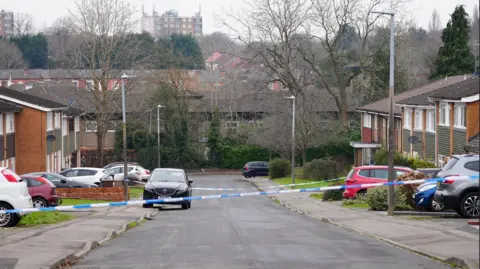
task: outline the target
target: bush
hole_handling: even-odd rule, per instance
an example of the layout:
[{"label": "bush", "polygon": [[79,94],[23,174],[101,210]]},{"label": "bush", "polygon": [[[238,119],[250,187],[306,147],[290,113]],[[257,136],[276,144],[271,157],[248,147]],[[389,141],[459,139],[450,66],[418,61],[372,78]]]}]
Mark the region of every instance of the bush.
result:
[{"label": "bush", "polygon": [[[388,208],[388,187],[384,186],[385,187],[380,187],[372,188],[367,190],[366,200],[371,210],[378,211],[386,211]],[[396,187],[395,190],[395,199],[394,203],[395,207],[395,210],[407,210],[412,208],[407,204],[406,192],[401,188]]]},{"label": "bush", "polygon": [[338,168],[336,162],[328,158],[323,158],[321,159],[316,159],[312,160],[312,162],[305,164],[304,168],[304,172],[303,176],[306,178],[316,180],[321,180],[332,179],[337,177],[339,173]]},{"label": "bush", "polygon": [[[375,152],[374,157],[374,163],[377,165],[388,165],[388,150],[383,148]],[[394,165],[401,166],[412,167],[413,159],[405,158],[402,154],[398,152],[394,152]]]},{"label": "bush", "polygon": [[[417,187],[422,184],[409,184],[405,185],[400,185],[399,188],[403,189],[404,193],[405,192],[407,204],[408,204],[413,207],[415,207],[415,204],[413,200],[413,194],[417,188]],[[397,178],[397,181],[406,181],[423,179],[427,178],[425,174],[421,172],[415,171],[401,175]]]},{"label": "bush", "polygon": [[291,165],[290,161],[284,159],[276,158],[269,162],[269,173],[270,179],[273,179],[285,177],[291,173]]},{"label": "bush", "polygon": [[411,168],[413,169],[426,168],[436,168],[436,166],[435,164],[421,159],[415,158],[416,159],[412,159],[412,164]]},{"label": "bush", "polygon": [[[337,190],[328,190],[324,191],[322,199],[322,201],[341,201],[343,197],[343,190],[339,189]],[[343,182],[339,181],[341,182],[336,182],[330,185],[331,186],[339,186],[343,185]]]},{"label": "bush", "polygon": [[247,163],[251,161],[269,161],[269,151],[263,148],[255,146],[247,146],[243,145],[241,146],[226,146],[221,148],[220,151],[222,167],[230,169],[239,169],[243,167]]}]

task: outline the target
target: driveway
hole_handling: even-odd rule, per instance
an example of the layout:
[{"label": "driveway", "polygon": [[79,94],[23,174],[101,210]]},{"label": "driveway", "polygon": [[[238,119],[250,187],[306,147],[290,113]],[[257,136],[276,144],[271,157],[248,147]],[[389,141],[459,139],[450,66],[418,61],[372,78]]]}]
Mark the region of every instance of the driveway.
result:
[{"label": "driveway", "polygon": [[[410,252],[336,227],[293,212],[275,203],[266,197],[254,196],[224,199],[193,201],[191,210],[164,209],[152,220],[148,221],[93,251],[77,263],[74,268],[106,269],[161,268],[237,269],[256,268],[289,269],[295,268],[304,269],[335,268],[350,269],[399,268],[437,269],[452,268],[438,262]],[[257,190],[238,176],[217,176],[191,176],[195,187],[232,188],[244,188],[251,192]],[[222,192],[195,191],[193,195],[217,194]]]}]

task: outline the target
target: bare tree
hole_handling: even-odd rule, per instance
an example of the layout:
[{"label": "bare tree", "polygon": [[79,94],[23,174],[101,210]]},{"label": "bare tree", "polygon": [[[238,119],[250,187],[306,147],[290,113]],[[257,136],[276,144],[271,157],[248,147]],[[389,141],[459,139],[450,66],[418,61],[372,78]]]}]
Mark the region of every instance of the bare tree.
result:
[{"label": "bare tree", "polygon": [[14,26],[14,35],[26,35],[33,34],[35,29],[34,30],[33,18],[30,14],[18,13],[14,16],[13,28]]},{"label": "bare tree", "polygon": [[435,8],[431,16],[428,29],[427,41],[425,42],[425,46],[423,50],[423,57],[425,62],[426,68],[426,73],[430,74],[435,68],[435,63],[439,48],[442,46],[443,42],[441,39],[442,31],[443,28],[441,24],[440,17]]},{"label": "bare tree", "polygon": [[206,59],[211,56],[215,52],[226,53],[230,53],[235,54],[239,53],[240,48],[239,44],[236,44],[229,36],[224,33],[218,32],[214,32],[214,33],[198,37],[198,42],[203,54],[204,58]]},{"label": "bare tree", "polygon": [[372,13],[372,11],[383,11],[385,6],[390,6],[389,10],[397,11],[404,3],[400,1],[374,0],[369,1],[355,0],[311,0],[312,7],[309,21],[308,34],[312,41],[309,49],[301,48],[304,60],[310,64],[314,73],[317,77],[318,86],[325,89],[333,98],[340,112],[340,119],[344,132],[348,132],[348,127],[349,87],[352,81],[363,72],[374,69],[375,65],[372,60],[381,47],[382,43],[386,43],[389,39],[378,40],[373,44],[372,37],[380,15]]},{"label": "bare tree", "polygon": [[7,40],[0,39],[0,69],[10,69],[21,68],[25,66],[25,62],[22,55],[21,51],[14,45],[16,44],[11,43]]},{"label": "bare tree", "polygon": [[[75,3],[75,8],[69,11],[69,15],[65,21],[65,25],[75,37],[76,45],[69,48],[67,61],[70,67],[86,70],[85,72],[80,72],[85,78],[93,81],[89,88],[92,100],[92,105],[95,109],[95,119],[97,123],[97,157],[102,167],[104,154],[103,149],[105,135],[108,130],[107,125],[111,118],[111,110],[113,99],[118,97],[119,91],[109,91],[109,80],[121,78],[122,73],[121,69],[130,55],[132,44],[125,38],[128,33],[132,32],[134,26],[133,15],[135,11],[128,3],[122,0],[80,0]],[[127,86],[132,84],[127,82]]]},{"label": "bare tree", "polygon": [[66,25],[65,18],[59,18],[54,22],[52,26],[46,29],[45,34],[47,38],[48,42],[49,57],[51,57],[55,62],[59,62],[65,59],[67,49],[69,44],[72,39],[72,33],[70,29]]},{"label": "bare tree", "polygon": [[442,28],[440,17],[436,9],[434,9],[434,11],[432,13],[431,18],[429,22],[428,29],[429,32],[436,33],[441,32],[443,27]]}]

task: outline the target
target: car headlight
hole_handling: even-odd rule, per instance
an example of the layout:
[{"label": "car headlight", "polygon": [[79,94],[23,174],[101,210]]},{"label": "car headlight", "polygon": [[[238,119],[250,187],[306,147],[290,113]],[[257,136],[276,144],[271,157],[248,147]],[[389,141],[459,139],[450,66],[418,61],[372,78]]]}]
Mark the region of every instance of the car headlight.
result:
[{"label": "car headlight", "polygon": [[424,186],[418,189],[418,192],[423,192],[431,189],[436,187],[436,184],[431,184]]},{"label": "car headlight", "polygon": [[153,187],[150,185],[146,184],[144,187],[144,190],[149,192],[153,192]]},{"label": "car headlight", "polygon": [[187,190],[188,186],[181,186],[177,188],[178,191],[182,191],[182,192]]}]

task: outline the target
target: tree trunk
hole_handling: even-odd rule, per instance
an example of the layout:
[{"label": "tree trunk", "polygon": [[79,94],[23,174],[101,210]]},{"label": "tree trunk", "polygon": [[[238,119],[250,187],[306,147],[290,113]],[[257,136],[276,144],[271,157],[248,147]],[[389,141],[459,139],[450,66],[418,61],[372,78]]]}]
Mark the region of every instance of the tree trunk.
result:
[{"label": "tree trunk", "polygon": [[305,144],[303,147],[302,156],[302,165],[304,168],[307,162],[307,152],[308,148]]},{"label": "tree trunk", "polygon": [[341,89],[340,90],[340,108],[339,106],[340,111],[340,115],[341,129],[343,133],[348,134],[349,130],[348,108],[348,104],[346,90],[345,88]]},{"label": "tree trunk", "polygon": [[104,158],[103,143],[104,133],[99,130],[98,129],[96,133],[97,139],[97,164],[99,167],[103,167],[104,165]]}]

